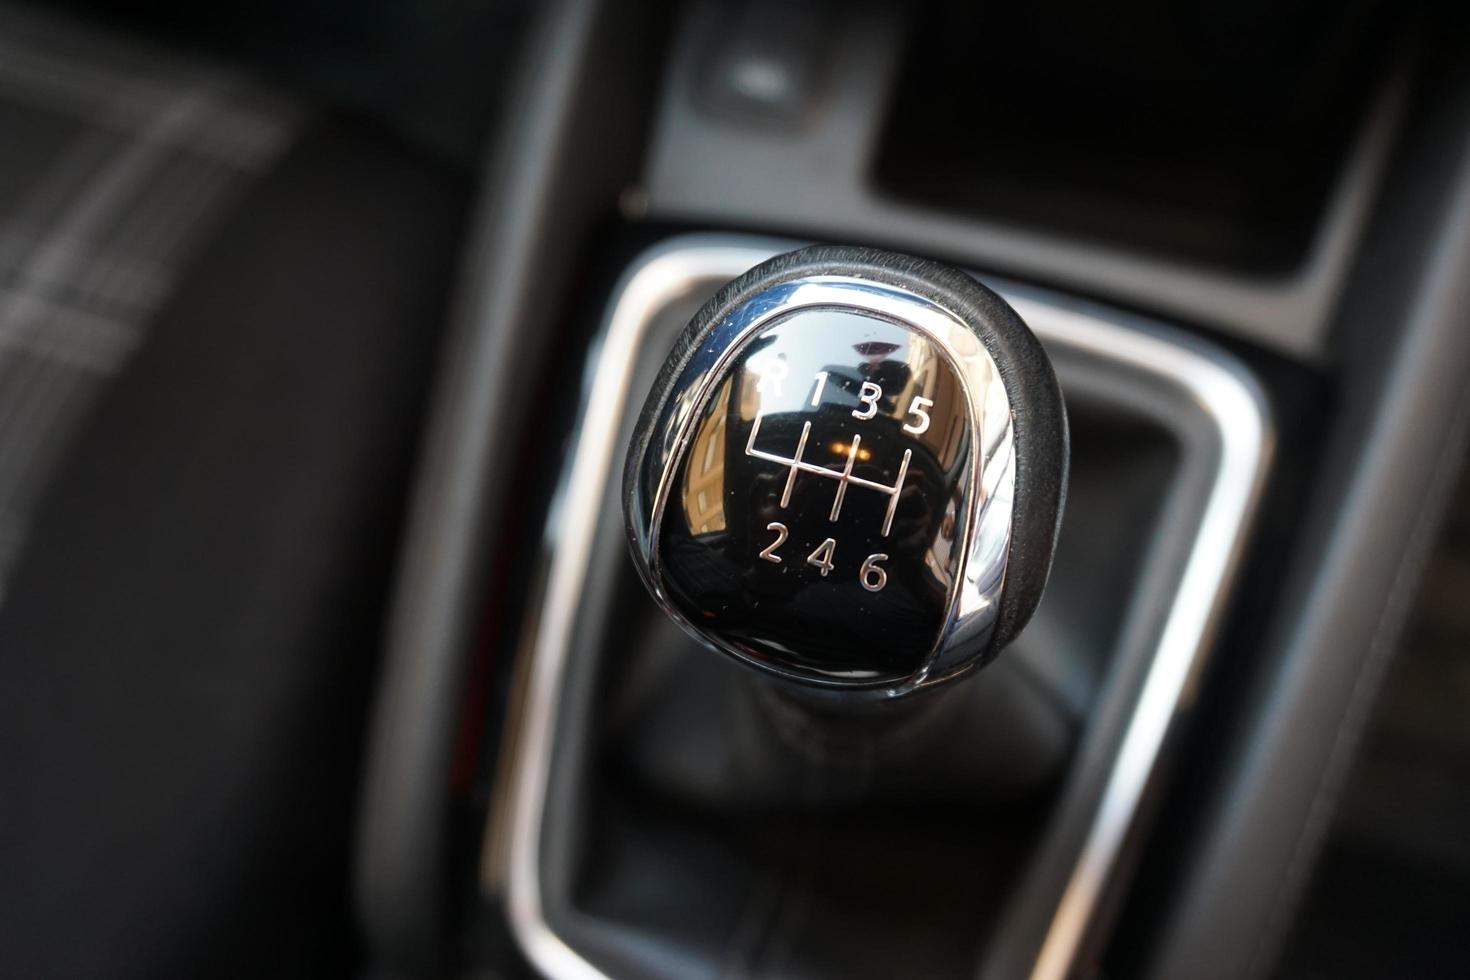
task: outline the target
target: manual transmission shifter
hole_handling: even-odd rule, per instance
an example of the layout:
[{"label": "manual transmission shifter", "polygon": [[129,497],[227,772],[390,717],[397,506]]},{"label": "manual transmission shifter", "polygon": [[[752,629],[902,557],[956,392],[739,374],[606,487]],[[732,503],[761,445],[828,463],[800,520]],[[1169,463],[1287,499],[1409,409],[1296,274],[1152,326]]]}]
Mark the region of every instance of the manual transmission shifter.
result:
[{"label": "manual transmission shifter", "polygon": [[818,245],[774,258],[726,286],[696,314],[672,352],[645,405],[629,451],[624,498],[632,552],[645,583],[666,612],[705,644],[770,673],[810,685],[896,696],[945,680],[990,661],[1027,623],[1041,596],[1050,565],[1065,491],[1068,444],[1065,410],[1050,364],[1035,337],[1006,302],[962,272],[925,260],[867,249]]}]

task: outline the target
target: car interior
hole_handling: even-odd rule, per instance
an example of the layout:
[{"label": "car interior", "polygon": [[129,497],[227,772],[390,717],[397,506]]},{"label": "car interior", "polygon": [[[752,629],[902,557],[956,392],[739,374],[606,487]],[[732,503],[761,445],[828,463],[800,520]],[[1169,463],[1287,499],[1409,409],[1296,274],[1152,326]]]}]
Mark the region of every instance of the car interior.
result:
[{"label": "car interior", "polygon": [[894,0],[226,0],[213,4],[0,1],[0,978],[260,977],[1119,980],[1449,978],[1470,975],[1470,147],[1470,17],[1461,4],[1236,0],[1195,4]]}]

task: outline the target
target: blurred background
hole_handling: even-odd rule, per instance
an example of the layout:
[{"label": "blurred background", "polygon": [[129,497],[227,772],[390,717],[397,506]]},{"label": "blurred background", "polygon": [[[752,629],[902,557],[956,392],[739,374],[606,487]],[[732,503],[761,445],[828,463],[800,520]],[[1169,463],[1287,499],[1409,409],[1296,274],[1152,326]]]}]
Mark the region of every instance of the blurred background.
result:
[{"label": "blurred background", "polygon": [[[1461,474],[1470,422],[1470,19],[1458,3],[1290,0],[1158,4],[721,0],[15,3],[0,3],[0,976],[703,976],[1452,977],[1470,974],[1470,499]],[[1059,973],[1038,959],[1123,742],[1235,420],[1139,379],[1118,354],[1058,355],[1075,431],[1073,494],[1051,594],[1015,658],[1032,666],[1056,717],[1043,753],[1014,731],[996,756],[956,749],[922,801],[883,794],[813,804],[738,777],[749,758],[718,723],[740,682],[679,666],[697,657],[648,607],[617,542],[568,617],[577,634],[554,742],[536,915],[515,900],[513,820],[528,752],[528,693],[568,460],[610,309],[650,257],[718,247],[770,254],[809,240],[874,245],[950,261],[1028,301],[1121,325],[1222,364],[1261,411],[1254,497],[1230,532],[1237,544],[1140,804]],[[629,373],[645,389],[677,328],[728,275],[712,266],[662,293]]]}]

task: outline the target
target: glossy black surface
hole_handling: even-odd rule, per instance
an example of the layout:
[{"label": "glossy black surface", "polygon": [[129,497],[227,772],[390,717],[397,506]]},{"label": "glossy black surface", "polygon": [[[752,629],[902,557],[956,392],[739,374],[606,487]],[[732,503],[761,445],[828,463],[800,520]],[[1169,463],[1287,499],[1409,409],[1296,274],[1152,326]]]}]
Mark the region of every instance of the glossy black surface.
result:
[{"label": "glossy black surface", "polygon": [[673,478],[656,551],[669,597],[689,621],[770,667],[808,679],[886,683],[908,677],[921,667],[938,642],[959,564],[970,483],[972,450],[967,402],[954,367],[923,335],[897,324],[846,310],[804,310],[763,328],[746,343],[714,386]]}]

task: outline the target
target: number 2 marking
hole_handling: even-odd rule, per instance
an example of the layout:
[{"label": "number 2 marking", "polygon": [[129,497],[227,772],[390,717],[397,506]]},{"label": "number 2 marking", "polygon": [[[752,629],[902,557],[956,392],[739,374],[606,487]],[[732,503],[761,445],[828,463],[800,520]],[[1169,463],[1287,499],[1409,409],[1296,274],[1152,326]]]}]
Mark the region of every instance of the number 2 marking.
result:
[{"label": "number 2 marking", "polygon": [[881,386],[872,382],[862,382],[859,394],[859,401],[864,405],[866,409],[856,409],[851,413],[853,417],[863,421],[873,418],[877,411],[877,403],[883,394]]},{"label": "number 2 marking", "polygon": [[779,546],[784,543],[788,536],[788,528],[780,522],[772,522],[767,525],[767,530],[776,532],[777,536],[774,541],[759,553],[759,558],[775,563],[780,564],[782,559],[774,553]]}]

